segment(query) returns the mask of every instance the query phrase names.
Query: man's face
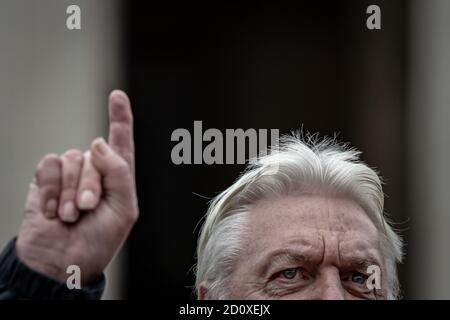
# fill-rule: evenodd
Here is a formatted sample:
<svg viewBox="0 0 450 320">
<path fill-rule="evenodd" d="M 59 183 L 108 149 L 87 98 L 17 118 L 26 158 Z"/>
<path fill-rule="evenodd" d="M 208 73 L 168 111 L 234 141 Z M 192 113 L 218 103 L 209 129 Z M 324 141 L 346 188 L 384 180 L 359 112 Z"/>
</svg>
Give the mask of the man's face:
<svg viewBox="0 0 450 320">
<path fill-rule="evenodd" d="M 367 269 L 368 265 L 376 265 L 384 271 L 378 231 L 360 206 L 355 202 L 347 199 L 321 196 L 288 196 L 275 199 L 260 201 L 251 208 L 249 216 L 249 238 L 243 253 L 235 266 L 231 281 L 231 299 L 379 299 L 386 295 L 386 285 L 381 274 L 381 290 L 368 289 L 366 281 L 368 277 Z"/>
</svg>

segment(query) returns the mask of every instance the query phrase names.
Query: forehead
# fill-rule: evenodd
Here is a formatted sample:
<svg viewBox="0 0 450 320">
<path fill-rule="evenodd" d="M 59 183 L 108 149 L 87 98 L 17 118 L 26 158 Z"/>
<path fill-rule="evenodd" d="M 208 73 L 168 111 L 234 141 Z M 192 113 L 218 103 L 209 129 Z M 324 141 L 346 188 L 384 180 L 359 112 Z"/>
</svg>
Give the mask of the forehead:
<svg viewBox="0 0 450 320">
<path fill-rule="evenodd" d="M 332 237 L 337 238 L 342 245 L 351 240 L 359 240 L 378 246 L 378 233 L 376 228 L 364 211 L 355 201 L 344 198 L 329 196 L 303 195 L 301 196 L 283 196 L 272 199 L 267 199 L 259 201 L 250 208 L 250 235 L 254 240 L 258 240 L 268 244 L 285 243 L 293 239 L 302 239 L 306 242 L 322 241 Z"/>
</svg>

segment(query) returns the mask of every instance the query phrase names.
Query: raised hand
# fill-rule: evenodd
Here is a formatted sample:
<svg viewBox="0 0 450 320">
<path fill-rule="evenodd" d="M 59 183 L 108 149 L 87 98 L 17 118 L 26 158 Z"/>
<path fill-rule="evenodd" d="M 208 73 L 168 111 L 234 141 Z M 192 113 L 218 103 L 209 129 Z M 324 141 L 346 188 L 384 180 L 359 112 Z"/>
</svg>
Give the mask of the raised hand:
<svg viewBox="0 0 450 320">
<path fill-rule="evenodd" d="M 111 93 L 109 99 L 109 133 L 108 144 L 100 137 L 92 142 L 90 150 L 84 153 L 78 150 L 72 149 L 60 156 L 51 154 L 45 156 L 37 167 L 35 177 L 30 186 L 25 208 L 25 214 L 16 245 L 18 257 L 29 267 L 50 277 L 64 282 L 67 277 L 66 270 L 69 265 L 77 265 L 81 268 L 82 283 L 89 283 L 101 274 L 127 237 L 138 216 L 138 210 L 134 174 L 133 119 L 129 100 L 124 92 L 116 90 Z"/>
</svg>

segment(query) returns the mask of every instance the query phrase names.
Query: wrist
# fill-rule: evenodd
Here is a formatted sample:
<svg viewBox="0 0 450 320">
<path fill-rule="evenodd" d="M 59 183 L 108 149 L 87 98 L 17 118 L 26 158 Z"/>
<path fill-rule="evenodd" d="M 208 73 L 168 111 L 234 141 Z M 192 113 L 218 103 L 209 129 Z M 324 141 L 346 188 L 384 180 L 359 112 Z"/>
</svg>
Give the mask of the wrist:
<svg viewBox="0 0 450 320">
<path fill-rule="evenodd" d="M 66 283 L 67 275 L 64 270 L 55 264 L 49 264 L 42 261 L 51 261 L 51 259 L 45 259 L 45 253 L 40 252 L 41 250 L 34 248 L 24 248 L 18 238 L 16 245 L 16 251 L 18 259 L 25 265 L 29 268 L 47 277 L 55 280 L 62 283 Z"/>
<path fill-rule="evenodd" d="M 95 300 L 100 299 L 105 287 L 105 277 L 103 273 L 93 282 L 87 285 L 83 285 L 80 290 L 72 290 L 67 287 L 66 283 L 62 283 L 30 268 L 18 258 L 16 242 L 14 238 L 0 254 L 0 298 L 13 299 L 61 300 Z M 6 294 L 2 295 L 1 291 L 6 289 Z M 49 267 L 44 266 L 44 271 Z M 39 264 L 38 268 L 43 267 Z"/>
</svg>

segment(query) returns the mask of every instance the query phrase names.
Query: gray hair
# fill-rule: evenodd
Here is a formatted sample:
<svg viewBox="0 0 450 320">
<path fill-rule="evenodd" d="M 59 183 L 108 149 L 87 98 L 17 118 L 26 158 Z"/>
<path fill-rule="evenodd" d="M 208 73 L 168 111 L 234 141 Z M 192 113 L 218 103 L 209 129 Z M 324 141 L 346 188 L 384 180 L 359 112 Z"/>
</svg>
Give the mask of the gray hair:
<svg viewBox="0 0 450 320">
<path fill-rule="evenodd" d="M 228 283 L 236 261 L 245 245 L 247 224 L 247 214 L 250 206 L 259 200 L 274 196 L 296 193 L 321 194 L 330 192 L 342 194 L 357 202 L 364 210 L 381 235 L 381 247 L 386 266 L 386 281 L 388 286 L 387 299 L 395 299 L 399 298 L 399 284 L 397 276 L 397 263 L 402 262 L 402 240 L 392 228 L 384 211 L 384 198 L 381 179 L 375 171 L 360 160 L 360 151 L 327 138 L 319 140 L 317 135 L 308 135 L 304 136 L 300 133 L 281 137 L 278 145 L 267 155 L 261 157 L 247 168 L 234 184 L 214 198 L 211 202 L 199 237 L 197 249 L 196 284 L 197 293 L 202 283 L 207 285 L 207 299 L 226 299 L 229 291 Z"/>
</svg>

